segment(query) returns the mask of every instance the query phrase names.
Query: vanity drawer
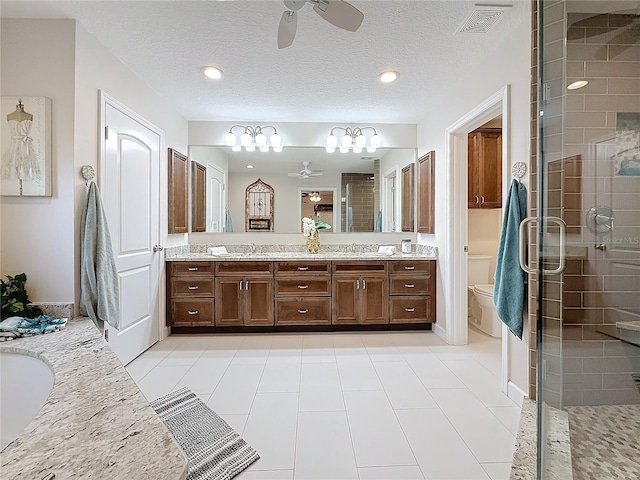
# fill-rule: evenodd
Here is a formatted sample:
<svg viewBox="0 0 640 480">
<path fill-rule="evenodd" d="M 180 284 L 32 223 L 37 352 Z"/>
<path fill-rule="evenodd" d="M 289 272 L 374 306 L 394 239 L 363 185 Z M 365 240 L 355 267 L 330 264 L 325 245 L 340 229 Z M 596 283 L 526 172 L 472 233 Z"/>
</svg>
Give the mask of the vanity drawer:
<svg viewBox="0 0 640 480">
<path fill-rule="evenodd" d="M 275 325 L 331 325 L 331 298 L 316 298 L 300 297 L 298 298 L 275 299 L 276 304 Z"/>
<path fill-rule="evenodd" d="M 388 271 L 387 266 L 387 261 L 333 261 L 333 269 L 332 267 L 333 274 L 339 275 L 343 274 L 348 275 L 360 274 L 375 275 L 377 274 L 386 275 Z"/>
<path fill-rule="evenodd" d="M 225 262 L 216 262 L 215 270 L 216 276 L 243 276 L 247 275 L 254 276 L 273 276 L 273 262 L 269 261 L 227 261 Z"/>
<path fill-rule="evenodd" d="M 214 262 L 168 262 L 170 265 L 170 272 L 171 276 L 214 276 Z"/>
<path fill-rule="evenodd" d="M 197 296 L 198 297 L 214 297 L 214 278 L 186 277 L 176 277 L 171 279 L 171 291 L 170 293 L 171 297 Z"/>
<path fill-rule="evenodd" d="M 435 263 L 434 261 L 426 260 L 399 260 L 395 261 L 390 261 L 390 274 L 407 274 L 412 273 L 429 274 L 433 274 L 433 267 Z"/>
<path fill-rule="evenodd" d="M 433 322 L 432 318 L 431 305 L 432 301 L 431 296 L 397 296 L 395 297 L 390 297 L 390 323 L 422 323 Z"/>
<path fill-rule="evenodd" d="M 277 261 L 275 264 L 275 269 L 276 275 L 289 275 L 293 274 L 298 275 L 306 275 L 329 274 L 331 273 L 331 263 L 328 261 L 297 261 L 293 262 Z"/>
<path fill-rule="evenodd" d="M 326 276 L 308 277 L 284 277 L 276 278 L 276 296 L 299 296 L 303 295 L 322 296 L 331 296 L 331 277 L 327 275 Z"/>
<path fill-rule="evenodd" d="M 390 295 L 426 295 L 431 293 L 431 278 L 429 275 L 415 276 L 410 276 L 390 275 Z"/>
<path fill-rule="evenodd" d="M 170 302 L 171 313 L 170 318 L 170 325 L 181 326 L 199 326 L 203 325 L 210 326 L 214 325 L 214 298 L 207 298 L 205 299 L 172 299 Z"/>
</svg>

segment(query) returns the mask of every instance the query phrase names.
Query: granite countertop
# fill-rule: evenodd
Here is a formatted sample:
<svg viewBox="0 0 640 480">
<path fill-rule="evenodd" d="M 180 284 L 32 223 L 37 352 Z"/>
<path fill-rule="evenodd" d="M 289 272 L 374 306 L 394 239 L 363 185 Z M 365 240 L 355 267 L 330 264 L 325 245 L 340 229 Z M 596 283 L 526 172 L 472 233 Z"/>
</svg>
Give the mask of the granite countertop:
<svg viewBox="0 0 640 480">
<path fill-rule="evenodd" d="M 53 388 L 44 406 L 19 437 L 7 446 L 0 454 L 0 470 L 2 478 L 40 480 L 53 473 L 56 479 L 87 478 L 173 480 L 187 478 L 188 463 L 181 448 L 175 441 L 89 318 L 79 318 L 70 321 L 62 331 L 4 342 L 0 344 L 0 351 L 25 354 L 41 359 L 52 368 L 55 378 Z"/>
<path fill-rule="evenodd" d="M 293 261 L 300 260 L 304 261 L 315 260 L 341 260 L 345 261 L 356 260 L 435 260 L 437 256 L 433 255 L 412 253 L 410 254 L 399 254 L 397 253 L 392 255 L 379 253 L 356 253 L 334 252 L 322 252 L 315 254 L 300 252 L 266 252 L 264 253 L 233 253 L 213 255 L 205 253 L 184 253 L 165 257 L 166 261 L 264 261 Z"/>
</svg>

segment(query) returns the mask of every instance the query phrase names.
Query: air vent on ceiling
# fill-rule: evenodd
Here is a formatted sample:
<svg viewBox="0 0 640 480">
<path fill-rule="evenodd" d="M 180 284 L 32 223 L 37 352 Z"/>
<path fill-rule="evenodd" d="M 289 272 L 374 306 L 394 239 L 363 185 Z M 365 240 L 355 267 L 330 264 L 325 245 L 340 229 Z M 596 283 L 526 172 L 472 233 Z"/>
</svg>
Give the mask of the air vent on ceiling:
<svg viewBox="0 0 640 480">
<path fill-rule="evenodd" d="M 456 33 L 474 33 L 483 34 L 488 32 L 499 20 L 505 12 L 506 8 L 510 8 L 510 5 L 491 5 L 475 4 L 473 10 L 471 10 Z"/>
</svg>

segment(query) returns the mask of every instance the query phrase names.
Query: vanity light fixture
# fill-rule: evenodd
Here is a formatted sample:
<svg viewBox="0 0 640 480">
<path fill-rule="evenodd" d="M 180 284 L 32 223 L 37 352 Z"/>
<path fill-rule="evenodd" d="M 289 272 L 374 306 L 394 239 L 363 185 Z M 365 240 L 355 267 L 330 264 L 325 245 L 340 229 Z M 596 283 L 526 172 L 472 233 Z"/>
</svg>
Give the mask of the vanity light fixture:
<svg viewBox="0 0 640 480">
<path fill-rule="evenodd" d="M 214 66 L 208 66 L 201 69 L 202 73 L 209 78 L 217 80 L 222 78 L 223 74 L 221 70 L 218 68 Z"/>
<path fill-rule="evenodd" d="M 321 201 L 321 197 L 319 193 L 320 192 L 312 192 L 309 197 L 309 200 L 312 202 L 319 202 Z"/>
<path fill-rule="evenodd" d="M 385 72 L 380 73 L 379 78 L 382 83 L 390 83 L 396 80 L 399 76 L 398 72 L 392 71 L 385 71 Z"/>
<path fill-rule="evenodd" d="M 354 153 L 358 153 L 362 152 L 363 148 L 366 148 L 367 152 L 372 153 L 381 145 L 381 139 L 374 127 L 333 127 L 331 130 L 326 142 L 326 150 L 329 154 L 334 152 L 339 142 L 339 149 L 341 153 L 345 153 L 352 149 Z M 344 132 L 340 139 L 338 143 L 338 138 L 334 133 L 335 130 Z M 367 139 L 365 132 L 372 131 L 373 134 Z"/>
<path fill-rule="evenodd" d="M 268 152 L 271 145 L 274 152 L 281 152 L 283 148 L 282 145 L 282 140 L 275 127 L 271 126 L 251 126 L 233 125 L 225 136 L 225 145 L 232 147 L 232 151 L 238 152 L 244 147 L 246 151 L 253 152 L 257 148 L 262 152 Z M 240 135 L 238 145 L 238 138 L 233 132 L 234 129 L 242 129 L 243 131 Z M 269 138 L 263 133 L 263 129 L 274 129 Z"/>
<path fill-rule="evenodd" d="M 588 84 L 589 82 L 586 80 L 580 80 L 572 83 L 567 86 L 567 89 L 571 90 L 575 90 L 581 88 L 582 88 Z"/>
</svg>

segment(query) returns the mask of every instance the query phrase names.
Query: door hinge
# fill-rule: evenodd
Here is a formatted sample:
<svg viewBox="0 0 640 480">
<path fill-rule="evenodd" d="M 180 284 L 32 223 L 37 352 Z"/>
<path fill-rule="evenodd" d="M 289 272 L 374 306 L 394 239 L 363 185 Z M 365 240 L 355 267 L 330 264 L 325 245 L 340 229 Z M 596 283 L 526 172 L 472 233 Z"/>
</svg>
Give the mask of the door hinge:
<svg viewBox="0 0 640 480">
<path fill-rule="evenodd" d="M 105 341 L 108 342 L 109 342 L 109 330 L 105 328 L 104 335 Z"/>
<path fill-rule="evenodd" d="M 108 140 L 109 138 L 109 127 L 107 126 L 105 126 L 105 140 Z"/>
</svg>

